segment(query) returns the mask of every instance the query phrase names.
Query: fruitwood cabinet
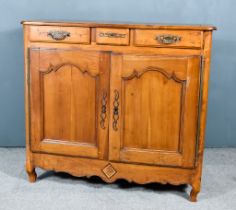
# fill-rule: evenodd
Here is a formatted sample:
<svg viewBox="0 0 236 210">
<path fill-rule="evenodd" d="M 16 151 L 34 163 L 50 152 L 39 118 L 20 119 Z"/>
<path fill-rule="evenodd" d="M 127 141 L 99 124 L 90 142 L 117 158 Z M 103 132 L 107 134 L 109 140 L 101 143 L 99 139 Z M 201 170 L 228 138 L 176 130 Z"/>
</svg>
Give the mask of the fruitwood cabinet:
<svg viewBox="0 0 236 210">
<path fill-rule="evenodd" d="M 40 22 L 24 21 L 25 65 L 25 100 L 26 122 L 26 170 L 32 183 L 36 180 L 35 168 L 39 167 L 47 170 L 64 171 L 76 176 L 99 176 L 106 182 L 113 182 L 118 179 L 124 179 L 142 184 L 152 182 L 176 184 L 190 184 L 192 188 L 190 199 L 195 201 L 200 188 L 206 116 L 212 30 L 216 29 L 211 26 L 189 26 L 121 24 L 49 22 Z"/>
</svg>

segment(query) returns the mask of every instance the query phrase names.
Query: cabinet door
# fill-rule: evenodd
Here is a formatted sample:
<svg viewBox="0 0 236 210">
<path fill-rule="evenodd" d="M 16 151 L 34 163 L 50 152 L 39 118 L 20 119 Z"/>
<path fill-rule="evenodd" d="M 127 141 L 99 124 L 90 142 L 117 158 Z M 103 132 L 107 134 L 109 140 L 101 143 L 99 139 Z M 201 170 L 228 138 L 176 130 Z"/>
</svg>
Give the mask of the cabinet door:
<svg viewBox="0 0 236 210">
<path fill-rule="evenodd" d="M 111 61 L 111 85 L 110 96 L 111 100 L 110 109 L 110 124 L 109 139 L 110 143 L 109 152 L 109 158 L 116 161 L 151 164 L 157 165 L 174 166 L 190 168 L 194 166 L 197 137 L 198 117 L 198 110 L 200 82 L 201 56 L 179 56 L 137 55 L 125 55 L 113 54 Z"/>
<path fill-rule="evenodd" d="M 35 151 L 60 154 L 101 158 L 105 158 L 107 147 L 108 133 L 107 104 L 108 100 L 109 82 L 110 55 L 107 53 L 77 50 L 49 49 L 42 49 L 38 48 L 29 50 L 30 66 L 28 73 L 29 102 L 30 124 L 30 137 L 31 149 Z"/>
</svg>

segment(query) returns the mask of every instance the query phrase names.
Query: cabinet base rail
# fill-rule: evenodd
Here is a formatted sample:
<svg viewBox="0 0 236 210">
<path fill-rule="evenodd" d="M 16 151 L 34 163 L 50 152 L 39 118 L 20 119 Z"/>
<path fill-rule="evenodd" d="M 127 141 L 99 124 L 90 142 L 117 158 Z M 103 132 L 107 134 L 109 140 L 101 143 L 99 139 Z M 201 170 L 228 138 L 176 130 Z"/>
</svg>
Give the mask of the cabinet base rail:
<svg viewBox="0 0 236 210">
<path fill-rule="evenodd" d="M 192 190 L 190 194 L 190 201 L 197 201 L 197 195 L 200 190 L 200 182 L 196 177 L 196 169 L 184 169 L 167 167 L 153 166 L 134 164 L 130 164 L 93 159 L 88 158 L 72 157 L 39 153 L 31 153 L 30 158 L 27 159 L 26 164 L 26 171 L 30 182 L 35 182 L 37 179 L 37 175 L 34 168 L 38 167 L 45 170 L 52 170 L 58 172 L 65 172 L 77 177 L 88 177 L 97 176 L 101 178 L 104 182 L 108 183 L 112 183 L 119 179 L 123 179 L 129 182 L 134 182 L 139 184 L 156 183 L 176 185 L 187 184 L 192 185 Z"/>
</svg>

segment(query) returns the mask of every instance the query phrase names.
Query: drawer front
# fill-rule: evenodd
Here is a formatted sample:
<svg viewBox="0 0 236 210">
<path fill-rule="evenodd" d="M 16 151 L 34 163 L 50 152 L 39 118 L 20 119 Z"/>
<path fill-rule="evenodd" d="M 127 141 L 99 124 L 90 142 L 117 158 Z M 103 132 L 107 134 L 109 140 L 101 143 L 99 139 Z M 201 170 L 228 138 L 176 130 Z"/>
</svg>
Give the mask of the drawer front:
<svg viewBox="0 0 236 210">
<path fill-rule="evenodd" d="M 89 28 L 77 27 L 73 27 L 45 26 L 31 26 L 30 29 L 30 40 L 33 41 L 38 41 L 55 42 L 74 43 L 82 43 L 86 44 L 90 43 L 90 30 Z"/>
<path fill-rule="evenodd" d="M 119 29 L 101 28 L 97 28 L 96 31 L 96 43 L 99 44 L 103 44 L 120 45 L 129 45 L 129 29 Z"/>
<path fill-rule="evenodd" d="M 142 30 L 136 29 L 134 35 L 134 45 L 139 46 L 143 46 L 172 47 L 185 47 L 192 48 L 190 47 L 197 48 L 201 48 L 202 46 L 202 32 L 200 31 L 182 31 L 162 30 Z"/>
</svg>

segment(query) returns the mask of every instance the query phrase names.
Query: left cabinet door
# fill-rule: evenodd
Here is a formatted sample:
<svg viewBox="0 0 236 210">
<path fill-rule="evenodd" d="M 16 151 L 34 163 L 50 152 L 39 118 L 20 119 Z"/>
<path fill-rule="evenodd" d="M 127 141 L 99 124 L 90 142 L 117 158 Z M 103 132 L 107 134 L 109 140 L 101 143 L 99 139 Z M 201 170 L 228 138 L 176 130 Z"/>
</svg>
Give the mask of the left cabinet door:
<svg viewBox="0 0 236 210">
<path fill-rule="evenodd" d="M 77 50 L 59 49 L 30 48 L 28 52 L 29 56 L 28 82 L 29 104 L 29 125 L 30 147 L 32 151 L 50 153 L 105 159 L 107 155 L 106 153 L 108 144 L 108 102 L 110 57 L 109 53 L 103 52 Z"/>
</svg>

